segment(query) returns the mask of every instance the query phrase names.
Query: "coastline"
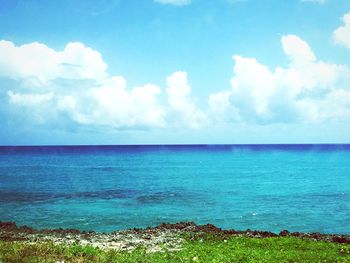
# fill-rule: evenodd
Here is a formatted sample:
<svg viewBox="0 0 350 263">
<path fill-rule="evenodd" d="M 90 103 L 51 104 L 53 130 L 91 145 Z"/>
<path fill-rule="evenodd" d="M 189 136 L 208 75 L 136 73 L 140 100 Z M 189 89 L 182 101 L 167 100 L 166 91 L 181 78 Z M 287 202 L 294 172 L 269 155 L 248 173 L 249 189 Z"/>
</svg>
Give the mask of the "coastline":
<svg viewBox="0 0 350 263">
<path fill-rule="evenodd" d="M 26 226 L 18 226 L 12 222 L 0 222 L 0 262 L 102 262 L 153 262 L 157 263 L 168 262 L 350 262 L 350 235 L 325 234 L 317 233 L 291 233 L 285 230 L 277 234 L 265 231 L 244 230 L 246 231 L 223 230 L 210 224 L 204 225 L 197 225 L 191 222 L 181 222 L 173 224 L 163 223 L 156 227 L 140 229 L 133 229 L 103 233 L 91 231 L 81 231 L 74 229 L 50 229 L 36 230 Z"/>
<path fill-rule="evenodd" d="M 161 251 L 165 246 L 168 251 L 176 251 L 180 249 L 183 240 L 181 236 L 184 234 L 191 234 L 195 235 L 208 234 L 224 240 L 231 237 L 260 238 L 283 237 L 291 237 L 316 241 L 323 241 L 341 244 L 350 244 L 350 235 L 344 234 L 303 233 L 299 232 L 291 232 L 284 230 L 277 234 L 267 231 L 251 230 L 249 229 L 241 231 L 237 230 L 224 230 L 211 224 L 202 225 L 198 225 L 192 222 L 164 223 L 157 226 L 140 229 L 136 228 L 132 229 L 109 232 L 109 233 L 90 231 L 82 231 L 75 229 L 47 229 L 37 230 L 27 226 L 17 226 L 15 222 L 0 222 L 0 241 L 21 241 L 30 243 L 51 241 L 55 244 L 59 244 L 68 245 L 75 244 L 95 247 L 101 249 L 113 249 L 122 251 L 124 250 L 129 251 L 141 246 L 150 252 L 154 252 Z"/>
</svg>

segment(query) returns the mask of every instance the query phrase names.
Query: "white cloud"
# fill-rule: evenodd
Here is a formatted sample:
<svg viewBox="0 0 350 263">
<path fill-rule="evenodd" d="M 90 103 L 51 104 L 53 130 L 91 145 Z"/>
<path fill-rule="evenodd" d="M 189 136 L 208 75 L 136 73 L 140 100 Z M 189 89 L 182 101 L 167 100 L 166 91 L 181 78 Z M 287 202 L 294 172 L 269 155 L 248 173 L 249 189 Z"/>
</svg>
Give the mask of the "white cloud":
<svg viewBox="0 0 350 263">
<path fill-rule="evenodd" d="M 8 94 L 10 103 L 16 104 L 24 106 L 34 106 L 41 105 L 50 101 L 53 97 L 53 93 L 39 94 L 28 94 L 16 93 L 8 90 Z"/>
<path fill-rule="evenodd" d="M 295 35 L 282 36 L 281 42 L 284 52 L 290 58 L 290 63 L 287 68 L 279 67 L 271 71 L 267 66 L 260 63 L 254 58 L 245 58 L 235 54 L 233 58 L 235 62 L 234 69 L 234 75 L 231 80 L 232 90 L 224 91 L 209 96 L 209 104 L 212 111 L 217 113 L 230 111 L 236 121 L 243 120 L 264 123 L 299 121 L 306 122 L 320 122 L 329 119 L 347 119 L 350 106 L 349 98 L 350 94 L 350 69 L 345 66 L 326 63 L 318 60 L 308 44 Z M 335 102 L 339 96 L 344 96 L 336 104 Z M 217 105 L 221 102 L 220 107 Z"/>
<path fill-rule="evenodd" d="M 281 40 L 283 49 L 285 53 L 290 59 L 293 63 L 301 65 L 306 63 L 315 61 L 316 57 L 308 44 L 304 41 L 298 37 L 294 35 L 286 35 L 288 36 L 283 36 Z"/>
<path fill-rule="evenodd" d="M 106 71 L 107 67 L 99 52 L 85 46 L 81 43 L 68 43 L 63 51 L 56 51 L 40 43 L 32 43 L 16 47 L 11 41 L 0 41 L 0 77 L 11 79 L 18 84 L 6 91 L 10 107 L 27 107 L 28 111 L 18 110 L 18 114 L 28 115 L 28 119 L 32 115 L 42 123 L 47 122 L 55 122 L 55 119 L 63 118 L 68 119 L 73 123 L 78 125 L 99 126 L 106 126 L 116 128 L 136 129 L 154 127 L 185 127 L 198 128 L 207 116 L 195 104 L 190 97 L 191 89 L 187 80 L 187 72 L 176 72 L 167 78 L 167 90 L 168 101 L 161 102 L 159 98 L 162 92 L 160 87 L 153 84 L 148 84 L 127 89 L 127 80 L 120 76 L 109 76 Z"/>
<path fill-rule="evenodd" d="M 206 119 L 206 114 L 199 109 L 189 96 L 191 91 L 187 78 L 187 72 L 174 72 L 171 76 L 167 77 L 167 84 L 168 88 L 166 90 L 168 97 L 168 101 L 171 107 L 170 110 L 174 110 L 178 114 L 180 114 L 180 118 L 176 114 L 176 120 L 180 120 L 185 122 L 189 126 L 193 128 L 198 128 Z"/>
<path fill-rule="evenodd" d="M 335 41 L 335 42 L 348 48 L 350 48 L 350 12 L 348 12 L 348 13 L 344 15 L 342 21 L 343 19 L 344 24 L 345 25 L 341 26 L 334 31 L 333 33 L 333 37 Z"/>
<path fill-rule="evenodd" d="M 154 0 L 155 2 L 163 4 L 169 4 L 178 6 L 182 6 L 191 4 L 192 0 Z"/>
<path fill-rule="evenodd" d="M 88 90 L 86 96 L 65 96 L 59 100 L 60 109 L 69 113 L 73 120 L 80 124 L 100 125 L 109 126 L 117 128 L 124 127 L 164 126 L 164 112 L 163 107 L 159 104 L 157 96 L 162 92 L 159 87 L 150 84 L 140 87 L 136 87 L 128 92 L 125 79 L 121 77 L 111 77 L 102 85 Z"/>
<path fill-rule="evenodd" d="M 52 111 L 52 107 L 54 96 L 53 92 L 43 93 L 38 93 L 34 94 L 30 93 L 23 93 L 19 92 L 7 91 L 8 100 L 11 108 L 15 110 L 16 114 L 15 119 L 19 118 L 21 125 L 26 126 L 24 121 L 29 121 L 30 125 L 38 125 L 47 124 L 47 121 L 53 116 Z"/>
<path fill-rule="evenodd" d="M 281 38 L 282 49 L 289 59 L 289 65 L 272 69 L 253 58 L 249 58 L 238 55 L 233 56 L 234 64 L 230 89 L 211 94 L 208 99 L 209 108 L 205 111 L 201 109 L 191 95 L 191 89 L 186 72 L 178 71 L 167 77 L 165 92 L 158 85 L 148 84 L 127 88 L 127 81 L 121 76 L 111 76 L 106 72 L 107 66 L 100 53 L 80 43 L 69 43 L 63 51 L 56 51 L 39 42 L 18 46 L 8 41 L 0 41 L 0 78 L 11 79 L 12 86 L 2 86 L 0 90 L 7 100 L 10 108 L 30 121 L 31 116 L 37 123 L 55 125 L 62 122 L 65 126 L 108 127 L 116 129 L 173 128 L 201 128 L 209 122 L 216 123 L 239 122 L 243 123 L 322 122 L 329 120 L 349 121 L 350 113 L 350 70 L 348 66 L 327 63 L 318 59 L 307 42 L 294 35 L 286 35 Z"/>
<path fill-rule="evenodd" d="M 91 49 L 78 42 L 72 42 L 67 44 L 64 50 L 58 52 L 50 48 L 43 44 L 35 42 L 16 47 L 11 41 L 0 40 L 0 76 L 7 77 L 17 80 L 31 80 L 31 83 L 35 83 L 39 85 L 47 85 L 49 81 L 59 78 L 76 79 L 101 79 L 105 77 L 107 66 L 98 52 Z"/>
<path fill-rule="evenodd" d="M 214 94 L 210 94 L 209 97 L 209 110 L 208 114 L 210 118 L 210 120 L 214 122 L 215 123 L 226 123 L 242 121 L 238 110 L 235 106 L 232 105 L 231 100 L 232 91 L 230 90 L 226 90 Z"/>
</svg>

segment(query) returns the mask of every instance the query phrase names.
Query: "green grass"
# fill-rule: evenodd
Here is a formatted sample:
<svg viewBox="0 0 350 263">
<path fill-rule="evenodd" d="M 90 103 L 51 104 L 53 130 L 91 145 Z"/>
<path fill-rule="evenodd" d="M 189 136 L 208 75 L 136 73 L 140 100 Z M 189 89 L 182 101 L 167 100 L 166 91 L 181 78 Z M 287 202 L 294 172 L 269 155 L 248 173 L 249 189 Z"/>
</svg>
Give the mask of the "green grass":
<svg viewBox="0 0 350 263">
<path fill-rule="evenodd" d="M 306 240 L 290 237 L 280 237 L 259 239 L 257 238 L 231 237 L 226 240 L 219 237 L 206 234 L 201 236 L 188 234 L 183 238 L 185 239 L 181 251 L 173 252 L 168 251 L 152 253 L 147 253 L 144 248 L 140 247 L 132 252 L 119 252 L 111 250 L 105 251 L 87 246 L 73 245 L 67 246 L 54 244 L 49 242 L 43 243 L 30 244 L 22 242 L 12 242 L 0 241 L 0 262 L 55 262 L 59 261 L 70 262 L 183 262 L 350 262 L 350 245 L 343 245 L 334 243 Z"/>
</svg>

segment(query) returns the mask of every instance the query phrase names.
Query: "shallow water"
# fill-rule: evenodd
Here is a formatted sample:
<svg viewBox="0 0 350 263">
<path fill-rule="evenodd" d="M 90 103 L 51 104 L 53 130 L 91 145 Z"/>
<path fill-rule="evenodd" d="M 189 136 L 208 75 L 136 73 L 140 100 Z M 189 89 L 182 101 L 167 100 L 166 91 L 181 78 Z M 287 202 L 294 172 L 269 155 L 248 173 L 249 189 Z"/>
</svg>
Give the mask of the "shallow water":
<svg viewBox="0 0 350 263">
<path fill-rule="evenodd" d="M 37 228 L 76 228 L 84 230 L 109 231 L 137 227 L 154 226 L 163 222 L 193 221 L 200 224 L 211 223 L 223 228 L 267 230 L 277 232 L 283 229 L 293 231 L 335 233 L 350 233 L 350 145 L 206 145 L 201 146 L 133 146 L 45 147 L 0 147 L 0 221 L 14 221 L 21 225 L 25 224 Z"/>
</svg>

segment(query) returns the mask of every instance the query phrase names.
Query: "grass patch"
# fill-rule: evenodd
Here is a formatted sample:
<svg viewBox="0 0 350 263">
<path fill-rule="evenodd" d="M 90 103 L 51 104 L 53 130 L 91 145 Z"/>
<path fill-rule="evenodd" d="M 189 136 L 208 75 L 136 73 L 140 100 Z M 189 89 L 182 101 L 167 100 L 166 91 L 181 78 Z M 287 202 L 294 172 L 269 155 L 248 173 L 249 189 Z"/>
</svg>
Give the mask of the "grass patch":
<svg viewBox="0 0 350 263">
<path fill-rule="evenodd" d="M 50 242 L 30 244 L 23 242 L 14 242 L 0 241 L 0 262 L 99 262 L 213 262 L 350 262 L 350 245 L 343 245 L 334 243 L 300 239 L 292 237 L 255 238 L 237 237 L 224 238 L 207 234 L 201 235 L 185 234 L 181 251 L 172 252 L 168 251 L 152 253 L 147 253 L 145 248 L 139 247 L 131 252 L 108 250 L 106 251 L 88 246 L 74 245 L 56 245 Z"/>
</svg>

